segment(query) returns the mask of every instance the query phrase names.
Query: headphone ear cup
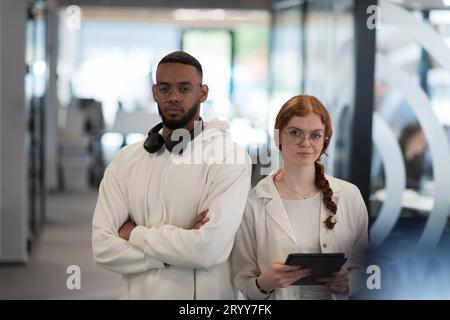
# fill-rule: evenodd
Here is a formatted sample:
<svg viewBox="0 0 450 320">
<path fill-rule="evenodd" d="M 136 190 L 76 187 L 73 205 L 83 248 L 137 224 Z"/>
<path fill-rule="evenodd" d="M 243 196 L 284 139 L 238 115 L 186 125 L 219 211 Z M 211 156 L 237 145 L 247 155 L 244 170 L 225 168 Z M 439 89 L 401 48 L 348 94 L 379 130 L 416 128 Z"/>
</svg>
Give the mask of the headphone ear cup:
<svg viewBox="0 0 450 320">
<path fill-rule="evenodd" d="M 164 139 L 162 135 L 158 133 L 154 133 L 149 135 L 144 143 L 144 147 L 146 151 L 150 153 L 154 153 L 158 151 L 164 144 Z"/>
<path fill-rule="evenodd" d="M 168 135 L 167 142 L 164 138 L 159 132 L 164 127 L 162 122 L 153 127 L 149 132 L 147 137 L 144 142 L 143 146 L 146 151 L 150 153 L 154 153 L 158 151 L 164 144 L 170 153 L 174 147 L 180 143 L 184 143 L 179 153 L 180 156 L 186 146 L 187 142 L 191 141 L 195 138 L 196 135 L 203 131 L 204 127 L 203 121 L 200 117 L 200 126 L 201 124 L 200 130 L 196 130 L 196 126 L 190 133 L 190 137 L 189 141 L 186 139 L 183 140 L 183 137 L 179 137 L 178 141 L 172 141 L 172 132 Z"/>
</svg>

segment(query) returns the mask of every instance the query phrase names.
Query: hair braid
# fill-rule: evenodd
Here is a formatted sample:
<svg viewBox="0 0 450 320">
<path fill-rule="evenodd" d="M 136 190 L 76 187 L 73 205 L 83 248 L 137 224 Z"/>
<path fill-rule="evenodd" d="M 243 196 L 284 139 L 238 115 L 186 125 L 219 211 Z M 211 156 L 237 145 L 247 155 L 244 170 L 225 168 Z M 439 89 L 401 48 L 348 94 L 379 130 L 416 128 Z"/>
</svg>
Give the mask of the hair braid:
<svg viewBox="0 0 450 320">
<path fill-rule="evenodd" d="M 323 195 L 323 200 L 325 205 L 331 213 L 324 222 L 328 229 L 333 229 L 337 221 L 335 217 L 337 209 L 336 205 L 332 199 L 333 192 L 329 185 L 329 183 L 325 176 L 324 171 L 324 166 L 317 161 L 315 163 L 315 182 L 317 187 L 322 191 Z"/>
</svg>

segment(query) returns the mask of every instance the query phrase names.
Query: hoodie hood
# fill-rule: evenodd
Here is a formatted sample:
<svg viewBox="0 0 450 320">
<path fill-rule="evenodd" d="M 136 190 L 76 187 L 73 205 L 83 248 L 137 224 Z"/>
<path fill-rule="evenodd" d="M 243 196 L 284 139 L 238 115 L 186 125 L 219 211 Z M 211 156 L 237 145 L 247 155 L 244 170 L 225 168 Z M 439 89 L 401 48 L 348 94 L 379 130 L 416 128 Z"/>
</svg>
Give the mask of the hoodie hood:
<svg viewBox="0 0 450 320">
<path fill-rule="evenodd" d="M 212 139 L 212 138 L 220 136 L 224 136 L 228 134 L 229 126 L 228 122 L 226 121 L 221 120 L 217 119 L 212 119 L 214 120 L 206 121 L 204 122 L 203 139 L 202 138 L 203 141 Z"/>
<path fill-rule="evenodd" d="M 216 119 L 215 119 L 205 122 L 204 127 L 205 132 L 207 130 L 215 129 L 225 132 L 229 129 L 229 125 L 227 121 Z"/>
</svg>

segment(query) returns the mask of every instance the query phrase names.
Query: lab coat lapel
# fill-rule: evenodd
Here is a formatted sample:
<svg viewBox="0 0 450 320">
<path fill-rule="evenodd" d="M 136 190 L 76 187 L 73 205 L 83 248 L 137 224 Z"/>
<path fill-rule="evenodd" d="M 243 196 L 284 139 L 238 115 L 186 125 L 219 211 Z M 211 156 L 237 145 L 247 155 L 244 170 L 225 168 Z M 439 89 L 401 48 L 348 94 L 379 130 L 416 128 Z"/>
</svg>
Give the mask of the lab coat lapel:
<svg viewBox="0 0 450 320">
<path fill-rule="evenodd" d="M 266 210 L 268 214 L 281 229 L 283 231 L 287 234 L 295 247 L 297 247 L 296 238 L 293 229 L 286 211 L 281 199 L 277 193 L 274 197 L 267 202 L 266 206 Z"/>
</svg>

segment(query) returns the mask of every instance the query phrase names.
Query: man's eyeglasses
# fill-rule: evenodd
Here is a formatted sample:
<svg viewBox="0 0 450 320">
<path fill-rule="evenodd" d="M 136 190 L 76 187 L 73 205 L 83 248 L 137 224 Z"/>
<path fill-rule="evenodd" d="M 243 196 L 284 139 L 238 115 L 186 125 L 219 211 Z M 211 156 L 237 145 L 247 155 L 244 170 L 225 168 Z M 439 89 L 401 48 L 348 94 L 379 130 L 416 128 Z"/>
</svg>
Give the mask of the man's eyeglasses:
<svg viewBox="0 0 450 320">
<path fill-rule="evenodd" d="M 299 129 L 294 128 L 290 128 L 286 130 L 283 132 L 287 135 L 287 139 L 290 144 L 294 144 L 299 145 L 304 143 L 306 139 L 306 136 L 307 136 L 310 143 L 315 146 L 320 146 L 329 138 L 325 136 L 325 133 L 321 130 L 314 131 L 306 135 L 303 131 Z"/>
<path fill-rule="evenodd" d="M 202 86 L 202 84 L 201 83 L 193 85 L 189 84 L 185 84 L 173 87 L 169 85 L 163 84 L 157 84 L 156 87 L 156 93 L 159 98 L 164 99 L 168 99 L 174 90 L 178 99 L 182 100 L 190 97 L 193 91 L 194 87 L 198 86 Z"/>
</svg>

